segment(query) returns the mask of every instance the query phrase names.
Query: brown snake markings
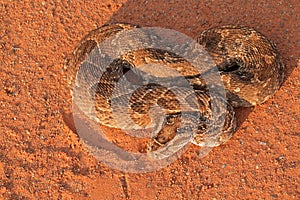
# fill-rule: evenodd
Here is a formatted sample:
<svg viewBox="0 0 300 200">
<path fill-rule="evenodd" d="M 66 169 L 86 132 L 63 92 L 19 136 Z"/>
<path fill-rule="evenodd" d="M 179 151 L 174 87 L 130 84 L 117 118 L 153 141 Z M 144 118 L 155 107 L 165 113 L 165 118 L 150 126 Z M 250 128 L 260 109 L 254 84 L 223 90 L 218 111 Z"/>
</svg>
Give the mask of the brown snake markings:
<svg viewBox="0 0 300 200">
<path fill-rule="evenodd" d="M 116 128 L 118 127 L 113 116 L 110 99 L 114 91 L 116 82 L 124 75 L 127 81 L 139 87 L 133 93 L 127 106 L 132 120 L 138 125 L 144 127 L 151 123 L 150 108 L 155 105 L 162 107 L 166 116 L 160 123 L 155 135 L 151 139 L 147 151 L 155 151 L 166 144 L 171 143 L 176 134 L 186 131 L 179 128 L 181 123 L 188 128 L 190 122 L 181 120 L 183 115 L 196 116 L 197 127 L 190 127 L 190 131 L 195 132 L 192 142 L 197 145 L 210 147 L 217 146 L 227 141 L 232 135 L 236 129 L 234 112 L 232 107 L 248 107 L 263 103 L 279 88 L 283 80 L 283 66 L 276 48 L 265 36 L 251 28 L 239 26 L 225 26 L 206 30 L 198 37 L 197 42 L 203 46 L 216 63 L 226 90 L 226 98 L 216 97 L 216 103 L 225 105 L 226 110 L 219 110 L 211 107 L 211 99 L 204 81 L 187 61 L 171 52 L 149 48 L 127 53 L 110 64 L 102 75 L 97 85 L 81 85 L 88 90 L 92 88 L 96 91 L 95 98 L 95 107 L 100 124 Z M 68 81 L 69 87 L 72 93 L 77 72 L 91 51 L 107 38 L 117 35 L 122 32 L 137 28 L 137 26 L 118 23 L 103 26 L 93 31 L 83 38 L 79 46 L 74 50 L 73 55 L 68 64 Z M 165 65 L 178 72 L 188 80 L 194 90 L 194 95 L 183 90 L 181 95 L 175 94 L 168 88 L 158 84 L 143 84 L 144 78 L 139 74 L 135 73 L 134 69 L 141 65 L 150 63 Z M 182 98 L 194 111 L 185 113 L 177 98 Z M 223 120 L 224 123 L 211 122 L 211 114 L 217 110 L 217 119 Z M 207 127 L 213 123 L 215 123 L 215 130 L 207 132 Z M 168 78 L 163 75 L 154 74 L 163 78 Z M 195 120 L 191 116 L 191 121 Z M 195 95 L 196 99 L 191 97 Z"/>
</svg>

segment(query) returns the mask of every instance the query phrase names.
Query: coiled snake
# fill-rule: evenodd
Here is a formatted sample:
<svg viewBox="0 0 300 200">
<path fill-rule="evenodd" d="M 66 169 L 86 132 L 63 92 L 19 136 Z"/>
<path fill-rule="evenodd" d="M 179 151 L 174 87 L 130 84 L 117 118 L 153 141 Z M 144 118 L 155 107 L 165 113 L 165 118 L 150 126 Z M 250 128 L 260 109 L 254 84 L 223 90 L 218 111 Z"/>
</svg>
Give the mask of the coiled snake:
<svg viewBox="0 0 300 200">
<path fill-rule="evenodd" d="M 101 65 L 100 59 L 106 59 L 102 51 L 106 40 L 115 37 L 120 39 L 122 33 L 139 28 L 130 24 L 117 23 L 103 26 L 91 32 L 83 38 L 79 45 L 74 51 L 67 68 L 68 72 L 68 84 L 73 96 L 76 88 L 79 98 L 78 105 L 83 109 L 85 114 L 89 115 L 90 110 L 94 109 L 96 114 L 93 119 L 103 125 L 115 128 L 121 128 L 127 130 L 143 128 L 152 128 L 152 134 L 148 147 L 148 152 L 161 152 L 156 155 L 168 156 L 180 149 L 183 144 L 180 139 L 187 139 L 198 146 L 211 147 L 217 146 L 227 141 L 232 135 L 236 129 L 235 118 L 233 107 L 248 107 L 263 103 L 279 88 L 283 80 L 283 66 L 275 46 L 264 36 L 252 28 L 240 26 L 224 26 L 206 30 L 198 37 L 197 42 L 212 59 L 219 72 L 218 74 L 222 84 L 209 87 L 210 83 L 202 75 L 208 71 L 207 69 L 201 72 L 185 59 L 175 53 L 165 49 L 149 48 L 134 49 L 120 54 L 117 58 L 113 58 L 107 65 Z M 219 88 L 225 87 L 225 96 L 219 95 L 211 95 L 211 88 Z M 151 43 L 153 38 L 141 34 L 140 43 Z M 131 36 L 127 41 L 126 37 L 120 40 L 131 44 Z M 78 70 L 85 72 L 78 78 Z M 132 88 L 131 92 L 125 91 L 124 87 Z M 86 100 L 87 95 L 92 95 L 91 100 Z M 204 55 L 203 67 L 207 62 Z M 109 44 L 114 45 L 114 40 Z M 122 117 L 125 112 L 127 117 Z"/>
</svg>

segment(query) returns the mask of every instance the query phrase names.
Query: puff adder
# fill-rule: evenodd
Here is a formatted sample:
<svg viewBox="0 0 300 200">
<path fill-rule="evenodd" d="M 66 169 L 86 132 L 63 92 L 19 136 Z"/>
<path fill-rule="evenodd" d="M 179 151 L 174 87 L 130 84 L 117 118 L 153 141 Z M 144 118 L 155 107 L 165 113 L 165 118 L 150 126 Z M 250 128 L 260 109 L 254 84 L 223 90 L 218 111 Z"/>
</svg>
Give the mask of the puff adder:
<svg viewBox="0 0 300 200">
<path fill-rule="evenodd" d="M 247 107 L 261 104 L 271 97 L 280 86 L 283 80 L 283 65 L 274 44 L 259 32 L 249 27 L 231 25 L 212 28 L 201 33 L 197 40 L 213 59 L 218 70 L 226 92 L 226 97 L 210 96 L 205 82 L 187 61 L 174 53 L 163 50 L 148 48 L 127 52 L 116 59 L 104 69 L 100 69 L 101 75 L 96 83 L 89 83 L 89 73 L 99 73 L 95 70 L 86 68 L 85 82 L 75 84 L 77 73 L 92 51 L 108 38 L 114 37 L 126 31 L 135 29 L 139 27 L 131 24 L 116 23 L 103 26 L 91 32 L 83 38 L 79 45 L 74 51 L 67 67 L 68 73 L 68 85 L 72 93 L 75 87 L 80 87 L 84 90 L 93 90 L 95 93 L 93 105 L 96 111 L 96 119 L 103 125 L 115 128 L 120 128 L 120 124 L 115 122 L 112 106 L 112 97 L 121 99 L 128 94 L 116 89 L 116 84 L 122 77 L 138 88 L 130 96 L 127 104 L 120 105 L 115 111 L 121 119 L 123 112 L 128 112 L 134 124 L 127 123 L 126 119 L 118 120 L 124 122 L 121 126 L 126 130 L 135 129 L 139 127 L 152 127 L 154 135 L 149 139 L 148 152 L 153 152 L 163 149 L 167 144 L 168 150 L 177 149 L 179 139 L 175 137 L 182 134 L 192 134 L 191 142 L 199 146 L 210 147 L 217 146 L 227 141 L 232 135 L 236 129 L 235 118 L 233 107 Z M 168 86 L 147 82 L 145 76 L 142 75 L 140 66 L 146 64 L 159 64 L 176 71 L 189 82 L 194 92 L 185 91 L 179 81 L 173 82 Z M 165 74 L 164 70 L 156 71 L 150 69 L 150 65 L 147 72 L 151 75 L 166 82 L 172 77 L 176 80 L 180 80 L 173 74 Z M 155 112 L 149 113 L 155 104 L 163 108 L 164 118 L 157 117 Z M 217 113 L 216 121 L 212 121 L 212 112 Z M 188 110 L 180 102 L 184 102 L 192 108 Z M 175 94 L 170 87 L 178 89 L 179 93 Z M 223 105 L 223 109 L 216 108 L 218 104 Z M 87 104 L 84 100 L 86 96 L 82 95 L 81 100 Z M 207 130 L 213 123 L 214 129 Z M 214 98 L 215 104 L 212 108 L 212 98 Z M 146 38 L 143 42 L 152 42 Z"/>
</svg>

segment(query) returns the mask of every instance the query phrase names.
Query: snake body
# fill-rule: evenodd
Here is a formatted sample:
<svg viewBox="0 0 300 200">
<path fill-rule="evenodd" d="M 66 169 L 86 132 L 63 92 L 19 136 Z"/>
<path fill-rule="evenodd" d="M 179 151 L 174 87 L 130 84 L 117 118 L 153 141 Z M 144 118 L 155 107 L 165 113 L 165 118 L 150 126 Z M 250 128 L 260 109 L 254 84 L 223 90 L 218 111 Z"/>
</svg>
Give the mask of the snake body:
<svg viewBox="0 0 300 200">
<path fill-rule="evenodd" d="M 248 107 L 263 103 L 274 94 L 283 81 L 283 65 L 274 44 L 263 35 L 252 28 L 241 26 L 225 26 L 208 29 L 200 34 L 197 41 L 208 53 L 213 59 L 220 74 L 220 78 L 225 87 L 226 97 L 211 96 L 204 80 L 188 61 L 177 55 L 166 50 L 147 48 L 127 52 L 115 59 L 104 69 L 100 69 L 101 75 L 95 84 L 89 82 L 89 74 L 97 73 L 97 71 L 86 66 L 84 81 L 77 83 L 75 80 L 79 69 L 86 65 L 86 59 L 91 66 L 93 62 L 89 55 L 107 39 L 116 36 L 129 30 L 137 29 L 139 27 L 131 24 L 116 23 L 103 26 L 91 32 L 83 38 L 79 45 L 74 51 L 67 68 L 68 72 L 68 84 L 72 94 L 75 87 L 80 87 L 84 90 L 93 90 L 95 94 L 92 103 L 96 111 L 96 118 L 100 124 L 114 128 L 122 128 L 128 130 L 141 127 L 152 128 L 154 133 L 150 140 L 148 147 L 149 152 L 156 151 L 167 145 L 169 151 L 176 150 L 180 143 L 180 136 L 192 135 L 191 142 L 200 146 L 214 147 L 226 142 L 232 135 L 236 129 L 235 118 L 233 107 Z M 122 78 L 135 87 L 134 93 L 128 94 L 115 86 Z M 147 64 L 152 64 L 166 66 L 158 70 L 151 67 L 140 68 Z M 135 123 L 129 123 L 127 119 L 122 119 L 121 114 L 128 111 L 131 120 Z M 184 89 L 183 84 L 184 80 L 187 80 L 194 92 Z M 158 117 L 158 111 L 152 108 L 156 106 L 160 107 L 164 113 L 164 117 Z M 166 84 L 151 83 L 153 77 Z M 167 73 L 164 68 L 171 68 L 175 73 Z M 116 122 L 115 113 L 120 114 L 121 119 Z M 86 104 L 84 93 L 81 97 L 83 102 L 82 107 Z M 112 109 L 113 101 L 120 103 Z M 177 74 L 185 78 L 182 82 Z M 215 117 L 212 121 L 212 113 L 217 113 Z M 177 89 L 178 93 L 173 92 L 172 88 Z M 152 42 L 146 39 L 141 42 Z M 220 104 L 222 109 L 217 108 Z M 214 99 L 214 106 L 211 105 Z M 208 128 L 213 125 L 212 129 Z"/>
</svg>

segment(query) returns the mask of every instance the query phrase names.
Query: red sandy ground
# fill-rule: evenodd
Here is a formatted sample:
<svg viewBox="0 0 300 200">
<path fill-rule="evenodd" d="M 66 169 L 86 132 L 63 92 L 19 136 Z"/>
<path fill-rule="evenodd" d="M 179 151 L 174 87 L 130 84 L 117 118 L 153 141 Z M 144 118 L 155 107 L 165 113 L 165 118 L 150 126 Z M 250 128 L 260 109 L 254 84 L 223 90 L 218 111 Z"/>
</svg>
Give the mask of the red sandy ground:
<svg viewBox="0 0 300 200">
<path fill-rule="evenodd" d="M 1 1 L 0 6 L 0 105 L 1 114 L 0 129 L 0 199 L 162 199 L 300 199 L 300 89 L 300 4 L 299 0 L 281 1 L 226 1 L 171 1 L 167 2 L 151 0 L 137 0 L 67 1 L 15 1 Z M 71 130 L 68 110 L 71 104 L 63 67 L 81 38 L 91 30 L 108 22 L 121 22 L 168 28 L 182 32 L 194 38 L 203 30 L 213 26 L 228 24 L 240 24 L 254 27 L 276 43 L 286 66 L 285 82 L 275 96 L 262 105 L 249 111 L 242 109 L 238 113 L 239 129 L 231 140 L 217 148 L 201 160 L 197 155 L 199 148 L 193 146 L 175 162 L 160 170 L 149 173 L 139 174 L 125 173 L 110 169 L 87 153 L 76 134 Z"/>
</svg>

